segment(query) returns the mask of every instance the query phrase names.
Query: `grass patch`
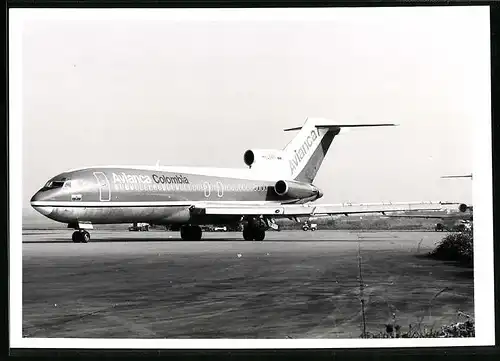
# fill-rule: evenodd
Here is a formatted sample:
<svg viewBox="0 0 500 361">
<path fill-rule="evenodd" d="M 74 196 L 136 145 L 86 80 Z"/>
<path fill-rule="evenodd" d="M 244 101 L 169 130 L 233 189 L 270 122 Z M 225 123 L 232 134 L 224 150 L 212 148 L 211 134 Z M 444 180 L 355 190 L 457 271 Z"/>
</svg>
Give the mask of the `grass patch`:
<svg viewBox="0 0 500 361">
<path fill-rule="evenodd" d="M 445 325 L 438 329 L 422 327 L 423 315 L 416 325 L 409 324 L 407 331 L 402 330 L 401 326 L 396 323 L 396 313 L 392 314 L 393 318 L 391 323 L 385 325 L 385 331 L 371 332 L 366 330 L 365 308 L 364 295 L 364 285 L 362 271 L 361 245 L 358 239 L 358 260 L 359 272 L 358 276 L 359 282 L 359 296 L 361 304 L 362 323 L 361 326 L 361 338 L 452 338 L 475 337 L 475 320 L 470 316 L 462 312 L 458 311 L 458 316 L 465 317 L 465 321 L 456 323 Z M 467 231 L 462 233 L 450 234 L 444 237 L 433 251 L 429 253 L 431 257 L 444 260 L 451 260 L 472 265 L 473 255 L 473 235 L 472 231 Z M 451 288 L 445 287 L 434 295 L 434 297 L 429 301 L 428 312 L 430 318 L 433 301 L 441 294 Z"/>
<path fill-rule="evenodd" d="M 465 232 L 450 234 L 444 237 L 438 244 L 435 249 L 428 254 L 429 257 L 440 260 L 449 261 L 455 261 L 468 266 L 473 267 L 473 231 L 465 231 Z"/>
<path fill-rule="evenodd" d="M 386 330 L 376 333 L 366 332 L 364 338 L 456 338 L 475 337 L 475 320 L 466 314 L 467 320 L 465 321 L 443 326 L 439 329 L 436 330 L 432 328 L 421 328 L 420 325 L 415 326 L 409 325 L 408 331 L 402 331 L 400 325 L 391 325 L 393 324 L 386 325 Z"/>
<path fill-rule="evenodd" d="M 357 216 L 341 217 L 337 217 L 333 219 L 327 217 L 315 219 L 311 222 L 317 224 L 319 230 L 355 230 L 359 231 L 372 230 L 379 230 L 383 231 L 392 230 L 396 231 L 401 230 L 419 230 L 434 231 L 436 222 L 431 219 L 407 218 L 380 218 L 380 216 L 370 216 L 361 217 Z M 281 230 L 302 230 L 302 226 L 305 219 L 301 219 L 301 222 L 298 223 L 294 221 L 283 219 L 279 219 L 275 221 L 279 225 Z"/>
</svg>

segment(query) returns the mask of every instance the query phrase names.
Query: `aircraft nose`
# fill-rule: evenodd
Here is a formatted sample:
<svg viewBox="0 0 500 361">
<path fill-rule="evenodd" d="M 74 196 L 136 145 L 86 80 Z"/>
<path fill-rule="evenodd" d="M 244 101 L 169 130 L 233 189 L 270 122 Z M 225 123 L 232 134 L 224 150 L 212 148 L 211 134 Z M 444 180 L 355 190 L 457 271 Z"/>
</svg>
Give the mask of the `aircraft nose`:
<svg viewBox="0 0 500 361">
<path fill-rule="evenodd" d="M 53 207 L 41 204 L 40 204 L 42 201 L 46 200 L 46 196 L 40 191 L 39 191 L 33 195 L 30 201 L 31 206 L 38 212 L 45 216 L 47 216 L 52 213 L 53 209 Z"/>
<path fill-rule="evenodd" d="M 35 205 L 43 201 L 51 200 L 50 199 L 50 194 L 47 194 L 50 192 L 40 190 L 33 195 L 30 201 L 31 205 Z"/>
<path fill-rule="evenodd" d="M 31 204 L 33 205 L 34 202 L 37 202 L 41 200 L 40 192 L 36 192 L 38 193 L 35 193 L 32 197 L 30 201 Z"/>
<path fill-rule="evenodd" d="M 323 192 L 322 191 L 318 189 L 317 192 L 318 192 L 317 199 L 324 197 L 323 196 Z"/>
</svg>

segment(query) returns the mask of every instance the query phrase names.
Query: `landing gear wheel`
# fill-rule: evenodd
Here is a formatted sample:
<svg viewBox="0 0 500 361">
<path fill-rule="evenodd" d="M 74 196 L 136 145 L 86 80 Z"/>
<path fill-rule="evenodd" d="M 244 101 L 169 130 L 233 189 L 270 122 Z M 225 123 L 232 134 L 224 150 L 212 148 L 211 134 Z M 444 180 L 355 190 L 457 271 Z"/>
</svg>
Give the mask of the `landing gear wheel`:
<svg viewBox="0 0 500 361">
<path fill-rule="evenodd" d="M 192 237 L 194 241 L 200 241 L 202 237 L 202 232 L 201 227 L 197 226 L 193 226 L 192 229 Z"/>
<path fill-rule="evenodd" d="M 86 231 L 83 231 L 81 234 L 81 242 L 84 243 L 88 243 L 86 242 L 90 241 L 90 233 Z"/>
<path fill-rule="evenodd" d="M 86 243 L 90 241 L 90 233 L 87 231 L 75 231 L 72 235 L 72 241 L 75 243 Z"/>
<path fill-rule="evenodd" d="M 243 231 L 243 236 L 244 240 L 249 241 L 263 241 L 265 237 L 265 230 L 257 228 L 249 227 L 245 227 Z"/>
<path fill-rule="evenodd" d="M 197 226 L 182 226 L 180 230 L 181 238 L 182 240 L 187 241 L 200 241 L 202 237 L 202 232 L 201 227 Z"/>
<path fill-rule="evenodd" d="M 244 240 L 248 241 L 252 241 L 253 239 L 253 233 L 251 228 L 245 227 L 243 231 L 243 236 Z"/>
<path fill-rule="evenodd" d="M 253 238 L 254 240 L 259 242 L 264 240 L 265 236 L 265 231 L 261 229 L 255 229 L 253 233 Z"/>
</svg>

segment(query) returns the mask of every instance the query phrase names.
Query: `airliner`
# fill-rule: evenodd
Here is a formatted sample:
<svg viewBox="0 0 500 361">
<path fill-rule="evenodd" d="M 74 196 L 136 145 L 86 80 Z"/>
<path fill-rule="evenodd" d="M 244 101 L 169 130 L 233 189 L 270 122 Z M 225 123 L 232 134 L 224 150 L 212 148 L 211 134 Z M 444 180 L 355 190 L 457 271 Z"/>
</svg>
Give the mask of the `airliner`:
<svg viewBox="0 0 500 361">
<path fill-rule="evenodd" d="M 435 231 L 454 231 L 463 232 L 472 229 L 473 225 L 473 218 L 472 207 L 464 207 L 465 211 L 455 212 L 443 214 L 417 214 L 397 215 L 393 215 L 387 216 L 393 218 L 409 218 L 416 219 L 414 218 L 427 219 L 434 219 L 438 220 L 435 226 Z"/>
<path fill-rule="evenodd" d="M 435 231 L 456 231 L 461 232 L 473 230 L 473 205 L 462 207 L 461 212 L 450 212 L 449 208 L 447 213 L 438 215 L 434 214 L 426 214 L 394 215 L 389 217 L 408 218 L 413 218 L 434 219 L 439 220 L 435 226 Z M 466 174 L 464 175 L 453 175 L 441 176 L 442 179 L 461 178 L 466 178 L 473 179 L 473 174 Z"/>
<path fill-rule="evenodd" d="M 275 219 L 284 217 L 298 221 L 297 217 L 303 216 L 397 212 L 413 210 L 439 210 L 449 206 L 462 209 L 465 204 L 446 202 L 416 202 L 353 204 L 314 204 L 324 193 L 313 183 L 319 169 L 335 137 L 350 128 L 396 126 L 388 123 L 372 124 L 341 124 L 322 118 L 307 118 L 302 126 L 284 130 L 299 132 L 283 149 L 250 149 L 244 152 L 243 157 L 246 168 L 214 168 L 163 166 L 99 166 L 69 170 L 53 177 L 31 198 L 31 205 L 36 211 L 53 220 L 67 224 L 68 228 L 75 230 L 71 239 L 76 243 L 86 243 L 91 239 L 88 230 L 97 224 L 142 223 L 168 226 L 179 231 L 182 240 L 199 241 L 202 237 L 201 225 L 242 225 L 244 241 L 264 241 L 266 230 L 277 227 Z"/>
</svg>

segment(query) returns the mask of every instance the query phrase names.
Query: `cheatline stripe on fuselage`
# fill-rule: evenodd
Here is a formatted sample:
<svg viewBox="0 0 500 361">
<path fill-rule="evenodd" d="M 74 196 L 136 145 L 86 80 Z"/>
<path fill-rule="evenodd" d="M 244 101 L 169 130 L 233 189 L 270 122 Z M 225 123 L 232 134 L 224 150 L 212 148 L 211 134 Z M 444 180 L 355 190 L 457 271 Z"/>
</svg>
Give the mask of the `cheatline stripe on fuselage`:
<svg viewBox="0 0 500 361">
<path fill-rule="evenodd" d="M 84 202 L 74 201 L 70 202 L 66 201 L 34 201 L 30 204 L 35 207 L 82 207 L 157 207 L 202 205 L 219 206 L 231 206 L 235 207 L 240 206 L 281 205 L 282 203 L 274 201 L 262 201 L 258 202 L 254 201 L 227 201 L 223 202 L 211 201 L 156 201 L 130 202 L 98 201 Z"/>
</svg>

